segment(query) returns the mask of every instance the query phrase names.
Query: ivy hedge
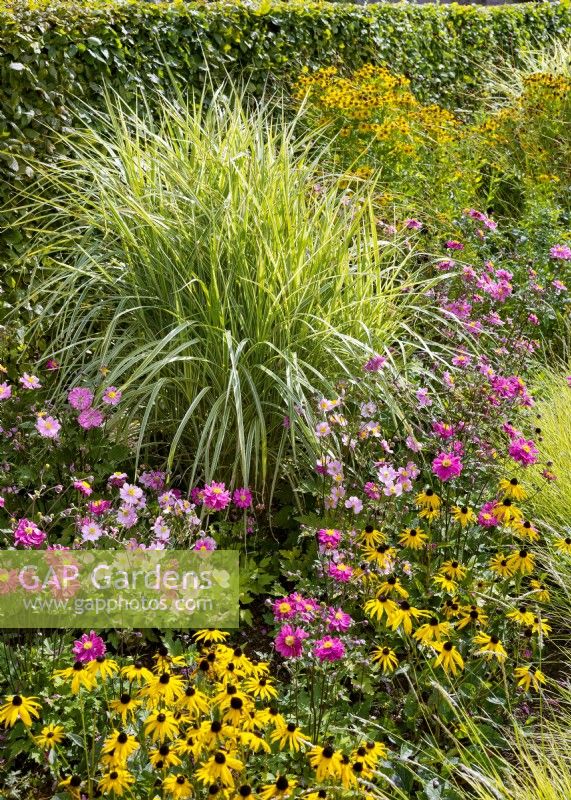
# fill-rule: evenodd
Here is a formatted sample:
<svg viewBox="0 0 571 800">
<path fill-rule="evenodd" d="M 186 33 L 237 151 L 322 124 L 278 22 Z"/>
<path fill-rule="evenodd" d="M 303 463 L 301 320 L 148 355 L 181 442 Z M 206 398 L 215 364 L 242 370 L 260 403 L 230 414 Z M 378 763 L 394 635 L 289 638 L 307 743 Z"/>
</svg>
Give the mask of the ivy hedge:
<svg viewBox="0 0 571 800">
<path fill-rule="evenodd" d="M 25 156 L 53 156 L 55 139 L 51 132 L 73 125 L 77 98 L 83 101 L 79 113 L 89 124 L 91 108 L 101 107 L 105 83 L 129 97 L 143 84 L 161 84 L 169 70 L 182 82 L 201 88 L 207 72 L 215 84 L 228 75 L 246 75 L 254 92 L 271 80 L 289 79 L 303 66 L 311 68 L 344 60 L 352 68 L 366 62 L 384 63 L 409 77 L 421 97 L 451 105 L 466 102 L 467 95 L 479 83 L 481 58 L 493 61 L 507 56 L 516 60 L 522 49 L 543 44 L 555 37 L 568 38 L 571 32 L 571 7 L 569 0 L 494 7 L 387 4 L 364 6 L 349 4 L 278 2 L 266 0 L 248 4 L 228 1 L 155 3 L 135 0 L 1 0 L 0 9 L 0 200 L 30 173 Z M 10 246 L 10 234 L 3 242 Z"/>
</svg>

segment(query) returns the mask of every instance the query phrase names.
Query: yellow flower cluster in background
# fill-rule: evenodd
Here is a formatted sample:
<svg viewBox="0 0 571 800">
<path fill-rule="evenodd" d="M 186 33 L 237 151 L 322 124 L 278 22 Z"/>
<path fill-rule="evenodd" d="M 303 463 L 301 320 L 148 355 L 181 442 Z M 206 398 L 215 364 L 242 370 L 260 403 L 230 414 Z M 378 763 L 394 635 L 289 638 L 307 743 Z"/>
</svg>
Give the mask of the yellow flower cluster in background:
<svg viewBox="0 0 571 800">
<path fill-rule="evenodd" d="M 394 75 L 384 67 L 366 65 L 350 75 L 341 75 L 336 67 L 323 68 L 309 75 L 301 75 L 296 86 L 296 96 L 298 100 L 304 99 L 319 112 L 319 120 L 324 123 L 336 122 L 339 126 L 339 133 L 343 138 L 356 137 L 362 141 L 371 138 L 377 143 L 382 143 L 393 156 L 413 156 L 419 148 L 445 144 L 453 141 L 457 134 L 459 124 L 453 114 L 437 105 L 423 105 L 412 93 L 409 80 L 404 75 Z"/>
</svg>

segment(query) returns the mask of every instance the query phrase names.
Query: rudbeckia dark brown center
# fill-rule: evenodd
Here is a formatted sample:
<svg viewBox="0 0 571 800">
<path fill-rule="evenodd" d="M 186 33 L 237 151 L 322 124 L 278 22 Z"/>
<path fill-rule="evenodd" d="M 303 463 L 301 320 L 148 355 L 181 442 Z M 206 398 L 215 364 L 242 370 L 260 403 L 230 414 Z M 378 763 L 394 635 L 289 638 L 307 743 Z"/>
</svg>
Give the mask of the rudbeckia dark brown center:
<svg viewBox="0 0 571 800">
<path fill-rule="evenodd" d="M 18 695 L 14 695 L 13 699 L 12 700 L 12 705 L 17 707 L 22 705 L 23 702 L 21 697 Z"/>
<path fill-rule="evenodd" d="M 289 782 L 285 776 L 280 776 L 276 781 L 275 785 L 278 790 L 283 792 L 287 790 L 289 786 Z"/>
<path fill-rule="evenodd" d="M 126 705 L 130 704 L 131 699 L 130 695 L 125 693 L 120 696 L 120 700 L 121 704 Z"/>
<path fill-rule="evenodd" d="M 120 732 L 117 737 L 117 741 L 121 744 L 125 744 L 128 740 L 128 735 L 124 732 Z"/>
<path fill-rule="evenodd" d="M 329 745 L 328 745 L 323 748 L 322 755 L 325 758 L 332 758 L 334 754 L 334 749 Z"/>
<path fill-rule="evenodd" d="M 288 732 L 292 733 L 296 730 L 296 726 L 295 723 L 289 723 L 287 726 L 287 728 Z"/>
<path fill-rule="evenodd" d="M 226 757 L 223 753 L 219 752 L 218 751 L 215 755 L 214 759 L 216 763 L 221 765 L 226 763 Z"/>
</svg>

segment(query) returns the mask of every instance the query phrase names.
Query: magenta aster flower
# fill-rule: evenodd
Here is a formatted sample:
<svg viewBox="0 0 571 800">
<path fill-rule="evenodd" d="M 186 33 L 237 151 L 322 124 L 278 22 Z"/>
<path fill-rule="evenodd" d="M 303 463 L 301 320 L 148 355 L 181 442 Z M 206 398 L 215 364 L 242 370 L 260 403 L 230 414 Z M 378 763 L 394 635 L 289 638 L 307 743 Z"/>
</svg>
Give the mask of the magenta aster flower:
<svg viewBox="0 0 571 800">
<path fill-rule="evenodd" d="M 329 630 L 343 632 L 348 630 L 353 621 L 350 615 L 343 611 L 343 609 L 330 607 L 328 610 L 328 615 L 326 619 Z"/>
<path fill-rule="evenodd" d="M 94 501 L 93 501 L 88 504 L 88 509 L 90 513 L 96 516 L 100 516 L 107 512 L 110 509 L 112 504 L 110 500 L 99 499 Z"/>
<path fill-rule="evenodd" d="M 272 604 L 273 615 L 276 620 L 292 619 L 296 614 L 297 610 L 295 603 L 288 597 L 283 597 L 275 600 Z"/>
<path fill-rule="evenodd" d="M 141 474 L 138 480 L 145 488 L 159 492 L 163 490 L 165 481 L 165 473 L 159 470 L 145 471 Z"/>
<path fill-rule="evenodd" d="M 315 644 L 313 650 L 314 655 L 322 662 L 324 661 L 335 662 L 343 658 L 345 652 L 345 648 L 343 643 L 340 639 L 335 637 L 326 636 L 319 640 Z"/>
<path fill-rule="evenodd" d="M 67 398 L 69 404 L 77 411 L 84 411 L 90 408 L 92 404 L 94 395 L 92 391 L 85 387 L 76 387 L 69 391 Z"/>
<path fill-rule="evenodd" d="M 365 483 L 363 489 L 364 492 L 369 499 L 375 500 L 379 500 L 381 497 L 381 492 L 378 484 L 368 481 L 370 482 Z"/>
<path fill-rule="evenodd" d="M 571 260 L 571 247 L 564 245 L 556 245 L 550 248 L 550 254 L 551 258 L 561 260 Z"/>
<path fill-rule="evenodd" d="M 405 227 L 409 229 L 410 230 L 419 230 L 422 228 L 422 224 L 423 223 L 418 220 L 413 218 L 408 218 L 410 219 L 405 220 Z"/>
<path fill-rule="evenodd" d="M 10 398 L 12 394 L 12 387 L 6 382 L 2 382 L 4 383 L 0 383 L 0 400 L 5 400 Z"/>
<path fill-rule="evenodd" d="M 27 549 L 36 549 L 41 547 L 48 535 L 43 531 L 32 521 L 22 517 L 18 522 L 14 532 L 14 542 L 16 546 L 20 545 Z"/>
<path fill-rule="evenodd" d="M 341 531 L 334 529 L 321 529 L 317 531 L 318 542 L 326 549 L 335 549 L 339 544 L 341 540 Z"/>
<path fill-rule="evenodd" d="M 328 569 L 328 574 L 338 582 L 346 583 L 351 579 L 353 572 L 352 567 L 342 562 L 340 563 L 331 562 Z"/>
<path fill-rule="evenodd" d="M 119 472 L 115 472 L 111 475 L 110 475 L 107 481 L 109 485 L 115 488 L 119 488 L 123 486 L 127 482 L 128 476 L 126 473 Z"/>
<path fill-rule="evenodd" d="M 285 658 L 297 658 L 302 654 L 303 646 L 303 641 L 310 635 L 299 627 L 295 628 L 291 624 L 286 624 L 281 628 L 276 637 L 275 642 L 275 647 L 278 653 Z"/>
<path fill-rule="evenodd" d="M 461 460 L 458 456 L 451 453 L 442 452 L 432 461 L 432 471 L 440 480 L 445 481 L 458 477 L 462 471 L 463 467 Z"/>
<path fill-rule="evenodd" d="M 201 536 L 203 537 L 198 538 L 194 545 L 193 549 L 199 551 L 206 551 L 210 552 L 217 549 L 217 544 L 214 538 L 206 536 Z"/>
<path fill-rule="evenodd" d="M 62 426 L 57 419 L 48 415 L 38 415 L 35 426 L 40 435 L 45 438 L 56 439 Z"/>
<path fill-rule="evenodd" d="M 87 480 L 75 480 L 73 483 L 73 487 L 78 491 L 85 496 L 90 496 L 93 492 L 91 485 Z"/>
<path fill-rule="evenodd" d="M 478 524 L 484 528 L 499 527 L 500 522 L 493 512 L 497 504 L 495 500 L 484 503 L 478 515 Z"/>
<path fill-rule="evenodd" d="M 448 240 L 445 245 L 446 248 L 451 250 L 455 250 L 459 251 L 464 249 L 464 245 L 460 242 L 456 240 Z"/>
<path fill-rule="evenodd" d="M 122 392 L 113 386 L 108 386 L 105 390 L 102 397 L 102 402 L 108 405 L 114 406 L 118 404 L 121 400 L 122 396 Z"/>
<path fill-rule="evenodd" d="M 88 634 L 83 634 L 80 639 L 76 640 L 73 646 L 72 651 L 77 660 L 82 663 L 87 663 L 105 655 L 106 650 L 106 646 L 103 640 L 92 630 Z"/>
<path fill-rule="evenodd" d="M 77 419 L 79 426 L 86 430 L 102 427 L 104 420 L 104 415 L 99 409 L 89 408 L 80 413 Z"/>
<path fill-rule="evenodd" d="M 364 365 L 363 369 L 368 372 L 377 372 L 384 368 L 387 363 L 387 359 L 380 355 L 375 355 Z"/>
<path fill-rule="evenodd" d="M 246 509 L 250 507 L 252 503 L 252 494 L 249 488 L 245 487 L 235 489 L 232 497 L 234 505 L 238 508 L 242 509 Z"/>
<path fill-rule="evenodd" d="M 512 441 L 509 446 L 508 453 L 514 460 L 526 466 L 536 463 L 539 455 L 539 451 L 534 442 L 521 437 Z"/>
<path fill-rule="evenodd" d="M 223 510 L 227 507 L 231 500 L 230 492 L 225 487 L 225 483 L 218 483 L 213 481 L 211 484 L 205 486 L 203 492 L 203 504 L 208 510 L 215 511 Z"/>
</svg>

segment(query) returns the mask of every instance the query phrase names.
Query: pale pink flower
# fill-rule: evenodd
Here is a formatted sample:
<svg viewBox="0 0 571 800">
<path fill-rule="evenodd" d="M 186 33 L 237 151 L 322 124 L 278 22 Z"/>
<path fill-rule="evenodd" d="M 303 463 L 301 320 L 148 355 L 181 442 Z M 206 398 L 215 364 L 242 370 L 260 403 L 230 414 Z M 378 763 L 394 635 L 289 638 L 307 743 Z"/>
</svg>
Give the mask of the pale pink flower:
<svg viewBox="0 0 571 800">
<path fill-rule="evenodd" d="M 38 415 L 35 426 L 40 435 L 45 438 L 56 439 L 62 426 L 57 419 L 51 416 L 45 415 Z"/>
<path fill-rule="evenodd" d="M 20 384 L 25 388 L 31 390 L 41 388 L 41 384 L 37 376 L 28 374 L 26 371 L 19 379 Z"/>
<path fill-rule="evenodd" d="M 118 404 L 121 400 L 122 396 L 122 392 L 114 386 L 110 386 L 105 389 L 102 398 L 102 402 L 108 405 L 114 406 Z"/>
</svg>

